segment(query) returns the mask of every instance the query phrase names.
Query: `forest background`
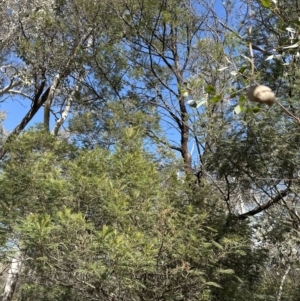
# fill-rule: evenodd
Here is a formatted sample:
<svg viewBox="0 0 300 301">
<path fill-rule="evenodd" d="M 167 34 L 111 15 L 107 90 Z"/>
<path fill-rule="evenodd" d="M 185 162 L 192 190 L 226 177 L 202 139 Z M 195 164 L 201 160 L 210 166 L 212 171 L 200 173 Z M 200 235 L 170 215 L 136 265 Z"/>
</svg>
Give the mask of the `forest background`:
<svg viewBox="0 0 300 301">
<path fill-rule="evenodd" d="M 0 249 L 2 301 L 19 300 L 59 301 L 68 300 L 132 300 L 136 301 L 201 300 L 206 301 L 299 300 L 300 217 L 298 213 L 300 186 L 299 152 L 300 96 L 299 82 L 300 4 L 297 0 L 245 0 L 224 2 L 208 0 L 4 0 L 0 8 L 0 93 L 1 109 L 9 108 L 7 121 L 5 112 L 1 111 L 0 168 Z M 246 91 L 252 84 L 262 84 L 271 88 L 277 97 L 272 106 L 250 102 L 246 97 Z M 28 110 L 22 115 L 15 109 L 17 102 Z M 16 124 L 12 130 L 10 117 Z"/>
</svg>

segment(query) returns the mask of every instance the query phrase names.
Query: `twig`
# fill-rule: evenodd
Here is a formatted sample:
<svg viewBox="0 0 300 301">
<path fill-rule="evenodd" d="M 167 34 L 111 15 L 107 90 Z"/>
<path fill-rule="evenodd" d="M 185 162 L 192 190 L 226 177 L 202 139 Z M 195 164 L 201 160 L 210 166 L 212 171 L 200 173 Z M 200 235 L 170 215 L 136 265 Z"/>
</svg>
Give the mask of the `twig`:
<svg viewBox="0 0 300 301">
<path fill-rule="evenodd" d="M 289 111 L 275 98 L 275 102 L 285 111 L 285 113 L 297 121 L 297 122 L 300 126 L 300 118 L 299 118 L 294 115 Z"/>
</svg>

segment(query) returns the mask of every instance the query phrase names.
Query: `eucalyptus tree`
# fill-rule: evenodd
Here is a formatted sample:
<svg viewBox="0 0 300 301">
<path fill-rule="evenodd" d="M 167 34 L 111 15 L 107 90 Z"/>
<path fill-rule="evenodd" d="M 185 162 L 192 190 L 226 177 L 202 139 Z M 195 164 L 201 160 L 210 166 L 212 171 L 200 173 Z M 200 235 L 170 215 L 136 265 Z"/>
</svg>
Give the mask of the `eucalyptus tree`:
<svg viewBox="0 0 300 301">
<path fill-rule="evenodd" d="M 153 108 L 159 115 L 163 136 L 146 126 L 145 133 L 155 142 L 179 153 L 184 163 L 185 174 L 197 178 L 198 182 L 208 181 L 222 193 L 222 199 L 227 205 L 228 213 L 242 213 L 241 219 L 257 214 L 283 198 L 288 192 L 290 188 L 283 189 L 271 184 L 269 188 L 253 179 L 255 177 L 264 178 L 269 170 L 266 149 L 273 143 L 268 137 L 275 136 L 282 126 L 268 114 L 279 114 L 274 111 L 266 111 L 264 107 L 259 108 L 246 101 L 246 91 L 253 81 L 259 82 L 263 76 L 256 72 L 250 52 L 254 50 L 266 56 L 269 52 L 261 48 L 259 43 L 249 40 L 249 30 L 253 27 L 251 23 L 247 23 L 249 3 L 223 4 L 223 15 L 214 8 L 219 3 L 169 0 L 157 3 L 145 1 L 126 1 L 115 7 L 114 11 L 123 23 L 123 35 L 124 51 L 130 65 L 126 78 L 132 98 L 136 99 L 132 111 L 145 107 L 145 113 L 151 115 Z M 249 134 L 253 123 L 260 132 L 262 119 L 268 123 L 269 131 L 262 139 L 266 139 L 265 149 L 255 149 L 255 140 L 259 133 Z M 251 189 L 265 200 L 265 208 L 252 201 Z M 231 16 L 239 10 L 242 11 L 233 22 Z M 245 207 L 242 212 L 238 212 L 237 203 Z M 265 170 L 259 164 L 262 158 L 266 164 Z M 245 202 L 240 200 L 243 193 L 249 199 Z M 256 9 L 251 6 L 251 17 Z M 286 164 L 279 158 L 281 166 Z M 255 118 L 261 119 L 256 123 Z"/>
<path fill-rule="evenodd" d="M 52 132 L 57 134 L 69 113 L 74 106 L 84 102 L 92 103 L 96 97 L 102 99 L 106 97 L 103 91 L 104 83 L 98 82 L 99 88 L 95 90 L 93 96 L 84 97 L 81 91 L 85 91 L 88 86 L 85 82 L 90 79 L 91 74 L 89 68 L 91 58 L 97 53 L 104 56 L 109 52 L 113 44 L 118 42 L 119 29 L 118 23 L 105 17 L 110 14 L 110 3 L 105 1 L 98 2 L 88 1 L 6 1 L 1 8 L 1 42 L 1 75 L 2 87 L 0 91 L 3 100 L 9 97 L 17 99 L 28 99 L 32 104 L 31 108 L 13 131 L 12 135 L 20 133 L 42 106 L 44 110 L 44 124 L 46 128 L 50 129 L 50 114 L 54 114 L 55 122 Z M 104 69 L 109 65 L 102 64 L 102 68 L 107 72 L 113 71 Z"/>
<path fill-rule="evenodd" d="M 241 53 L 247 64 L 231 73 L 233 77 L 230 99 L 234 104 L 237 115 L 227 115 L 227 119 L 233 126 L 222 132 L 216 137 L 215 150 L 207 156 L 206 170 L 217 177 L 213 180 L 229 201 L 233 200 L 235 194 L 243 208 L 239 216 L 240 220 L 254 216 L 252 227 L 257 228 L 256 239 L 259 244 L 267 246 L 270 251 L 270 259 L 268 267 L 265 272 L 260 298 L 271 298 L 292 300 L 297 289 L 294 279 L 298 277 L 299 261 L 299 214 L 299 114 L 298 63 L 299 65 L 298 42 L 299 23 L 298 18 L 298 1 L 248 1 L 244 5 L 249 5 L 248 15 L 245 13 L 244 31 L 231 24 L 228 28 L 243 46 Z M 255 106 L 247 101 L 245 97 L 245 92 L 249 86 L 254 84 L 264 84 L 270 86 L 276 94 L 276 101 L 273 107 Z M 234 67 L 234 63 L 228 62 L 226 71 Z"/>
</svg>

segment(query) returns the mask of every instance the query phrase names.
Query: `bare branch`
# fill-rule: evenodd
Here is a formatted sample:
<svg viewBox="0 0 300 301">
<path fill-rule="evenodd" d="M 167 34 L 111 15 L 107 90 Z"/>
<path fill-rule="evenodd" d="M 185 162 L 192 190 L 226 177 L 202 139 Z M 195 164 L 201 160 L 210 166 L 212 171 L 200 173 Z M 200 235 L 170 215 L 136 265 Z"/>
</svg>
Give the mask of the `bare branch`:
<svg viewBox="0 0 300 301">
<path fill-rule="evenodd" d="M 26 94 L 21 91 L 13 90 L 9 90 L 9 93 L 14 94 L 20 95 L 31 100 L 32 100 L 32 97 L 27 94 Z"/>
<path fill-rule="evenodd" d="M 2 89 L 0 91 L 0 96 L 8 92 L 13 92 L 10 89 L 17 86 L 21 84 L 21 81 L 14 82 L 13 79 L 12 79 L 9 85 L 8 85 Z"/>
<path fill-rule="evenodd" d="M 243 220 L 251 216 L 253 216 L 269 208 L 273 205 L 277 203 L 285 197 L 290 193 L 290 188 L 286 188 L 285 190 L 282 190 L 278 192 L 277 196 L 276 196 L 273 198 L 272 198 L 267 202 L 261 205 L 259 205 L 255 208 L 249 211 L 238 216 L 239 219 Z"/>
</svg>

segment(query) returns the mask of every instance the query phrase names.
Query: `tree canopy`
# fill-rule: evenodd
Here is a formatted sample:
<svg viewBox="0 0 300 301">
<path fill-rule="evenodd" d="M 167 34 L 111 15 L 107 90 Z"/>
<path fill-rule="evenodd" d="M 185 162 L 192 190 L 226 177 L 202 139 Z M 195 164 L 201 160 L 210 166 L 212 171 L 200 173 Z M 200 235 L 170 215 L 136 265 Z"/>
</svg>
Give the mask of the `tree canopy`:
<svg viewBox="0 0 300 301">
<path fill-rule="evenodd" d="M 0 101 L 13 107 L 15 101 L 29 105 L 28 111 L 13 130 L 5 127 L 5 111 L 0 114 L 0 252 L 2 301 L 21 300 L 108 300 L 169 301 L 298 300 L 299 256 L 299 127 L 300 123 L 299 86 L 299 2 L 295 0 L 210 1 L 170 0 L 153 1 L 149 0 L 45 0 L 8 0 L 0 7 Z M 272 101 L 261 101 L 263 94 L 250 96 L 258 85 L 268 87 L 261 93 L 272 93 Z M 32 120 L 41 110 L 44 114 L 39 123 L 33 125 Z"/>
</svg>

